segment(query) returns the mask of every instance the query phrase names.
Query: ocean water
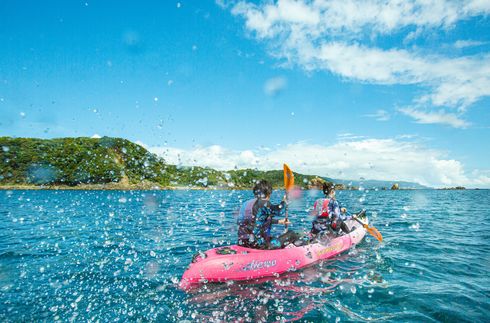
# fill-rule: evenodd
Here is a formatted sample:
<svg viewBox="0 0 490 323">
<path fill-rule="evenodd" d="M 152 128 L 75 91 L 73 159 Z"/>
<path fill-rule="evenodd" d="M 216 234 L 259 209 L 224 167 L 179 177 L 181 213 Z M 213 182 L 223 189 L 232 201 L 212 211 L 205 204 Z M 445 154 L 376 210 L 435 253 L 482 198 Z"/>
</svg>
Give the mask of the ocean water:
<svg viewBox="0 0 490 323">
<path fill-rule="evenodd" d="M 234 243 L 236 238 L 235 212 L 242 202 L 252 196 L 246 191 L 0 191 L 0 321 L 139 321 L 180 322 L 208 321 L 275 322 L 287 321 L 314 322 L 351 321 L 482 322 L 490 319 L 490 190 L 455 191 L 417 190 L 413 191 L 337 191 L 338 199 L 353 212 L 365 208 L 372 223 L 385 236 L 382 244 L 369 236 L 359 245 L 335 258 L 279 278 L 250 283 L 210 284 L 188 294 L 176 287 L 182 274 L 197 251 Z M 311 219 L 308 215 L 308 208 L 319 195 L 316 191 L 307 192 L 290 207 L 291 230 L 309 229 Z M 279 201 L 281 192 L 276 192 L 272 199 Z"/>
</svg>

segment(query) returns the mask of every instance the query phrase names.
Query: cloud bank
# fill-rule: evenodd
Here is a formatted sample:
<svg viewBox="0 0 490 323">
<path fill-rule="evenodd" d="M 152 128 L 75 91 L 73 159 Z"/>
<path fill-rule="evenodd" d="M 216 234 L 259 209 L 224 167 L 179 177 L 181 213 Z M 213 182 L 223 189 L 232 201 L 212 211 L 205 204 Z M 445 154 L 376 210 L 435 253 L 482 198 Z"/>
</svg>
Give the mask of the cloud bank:
<svg viewBox="0 0 490 323">
<path fill-rule="evenodd" d="M 415 142 L 403 139 L 351 139 L 347 136 L 330 145 L 320 145 L 303 142 L 272 148 L 263 148 L 255 150 L 232 150 L 216 145 L 186 149 L 167 147 L 147 147 L 150 151 L 165 158 L 168 163 L 189 166 L 206 166 L 221 170 L 230 170 L 236 168 L 255 168 L 263 170 L 280 169 L 283 162 L 288 163 L 293 170 L 301 173 L 343 179 L 359 180 L 361 178 L 394 181 L 410 181 L 434 187 L 444 187 L 462 185 L 469 187 L 490 187 L 490 172 L 476 171 L 469 174 L 465 172 L 463 164 L 456 160 L 447 158 L 443 152 L 427 148 Z"/>
</svg>

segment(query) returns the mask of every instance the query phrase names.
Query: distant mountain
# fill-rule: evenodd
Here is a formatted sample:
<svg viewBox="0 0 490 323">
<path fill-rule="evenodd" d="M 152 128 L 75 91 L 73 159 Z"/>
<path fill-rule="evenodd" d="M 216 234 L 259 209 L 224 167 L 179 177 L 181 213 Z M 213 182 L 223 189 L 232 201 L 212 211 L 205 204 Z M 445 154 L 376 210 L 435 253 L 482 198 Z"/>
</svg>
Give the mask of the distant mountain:
<svg viewBox="0 0 490 323">
<path fill-rule="evenodd" d="M 115 188 L 190 187 L 250 188 L 257 179 L 265 179 L 270 181 L 274 187 L 283 187 L 283 170 L 261 171 L 249 169 L 225 171 L 225 172 L 203 167 L 183 167 L 167 164 L 165 160 L 148 151 L 143 147 L 125 139 L 105 137 L 101 138 L 85 138 L 87 137 L 48 139 L 0 137 L 0 184 L 6 186 L 32 185 L 53 186 L 65 186 L 74 187 L 82 185 L 104 185 Z M 295 173 L 296 184 L 306 188 L 316 176 L 306 175 Z"/>
<path fill-rule="evenodd" d="M 164 161 L 153 154 L 149 153 L 146 149 L 125 139 L 105 137 L 101 138 L 63 138 L 44 140 L 45 139 L 0 137 L 0 184 L 35 184 L 46 185 L 51 184 L 73 186 L 81 184 L 104 184 L 123 181 L 134 183 L 146 180 L 160 183 L 164 185 L 168 183 L 168 177 L 162 172 L 166 167 Z"/>
<path fill-rule="evenodd" d="M 345 180 L 335 179 L 324 177 L 322 177 L 326 180 L 338 184 L 342 184 L 347 187 L 353 186 L 358 188 L 361 187 L 368 189 L 378 188 L 379 189 L 385 188 L 390 189 L 394 183 L 398 183 L 400 189 L 427 189 L 431 187 L 424 186 L 420 184 L 412 182 L 400 181 L 392 180 L 394 181 L 372 180 Z"/>
</svg>

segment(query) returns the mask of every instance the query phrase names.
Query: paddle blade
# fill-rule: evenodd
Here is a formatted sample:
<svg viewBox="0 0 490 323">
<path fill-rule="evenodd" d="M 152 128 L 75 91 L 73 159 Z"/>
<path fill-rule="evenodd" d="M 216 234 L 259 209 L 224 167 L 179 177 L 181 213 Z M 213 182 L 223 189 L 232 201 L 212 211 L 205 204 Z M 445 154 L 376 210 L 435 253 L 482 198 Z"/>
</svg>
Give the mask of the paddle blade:
<svg viewBox="0 0 490 323">
<path fill-rule="evenodd" d="M 294 185 L 294 177 L 293 173 L 287 164 L 285 164 L 283 165 L 284 171 L 284 184 L 286 191 L 289 191 Z"/>
<path fill-rule="evenodd" d="M 366 224 L 363 225 L 369 234 L 370 234 L 374 237 L 380 242 L 382 242 L 383 239 L 381 233 L 374 227 L 370 227 Z"/>
</svg>

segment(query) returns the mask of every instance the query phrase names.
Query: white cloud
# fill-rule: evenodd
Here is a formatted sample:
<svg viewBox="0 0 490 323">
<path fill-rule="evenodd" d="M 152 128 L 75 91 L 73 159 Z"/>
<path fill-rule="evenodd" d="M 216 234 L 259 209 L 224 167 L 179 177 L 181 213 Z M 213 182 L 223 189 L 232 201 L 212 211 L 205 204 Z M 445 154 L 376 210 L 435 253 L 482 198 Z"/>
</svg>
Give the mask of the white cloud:
<svg viewBox="0 0 490 323">
<path fill-rule="evenodd" d="M 357 140 L 366 139 L 366 137 L 346 132 L 348 133 L 341 133 L 337 134 L 337 137 L 339 141 L 345 141 L 347 140 L 352 141 Z"/>
<path fill-rule="evenodd" d="M 275 77 L 267 80 L 264 85 L 264 91 L 267 95 L 271 96 L 275 96 L 276 95 L 284 89 L 287 85 L 287 79 L 284 77 Z"/>
<path fill-rule="evenodd" d="M 99 139 L 102 137 L 98 134 L 95 134 L 91 136 L 91 138 L 95 139 Z"/>
<path fill-rule="evenodd" d="M 344 43 L 330 43 L 321 45 L 316 53 L 310 55 L 315 68 L 321 68 L 329 70 L 350 79 L 381 84 L 417 84 L 424 85 L 430 88 L 431 92 L 418 98 L 417 102 L 423 103 L 438 107 L 443 106 L 455 107 L 462 111 L 482 97 L 490 95 L 490 55 L 474 57 L 448 58 L 438 56 L 424 57 L 402 50 L 385 50 L 369 48 L 358 45 L 348 45 Z"/>
<path fill-rule="evenodd" d="M 215 3 L 219 6 L 224 9 L 228 7 L 228 5 L 226 1 L 224 0 L 215 0 Z"/>
<path fill-rule="evenodd" d="M 443 111 L 433 112 L 426 112 L 422 111 L 412 108 L 402 108 L 398 110 L 406 115 L 411 117 L 416 120 L 417 123 L 426 124 L 444 124 L 449 125 L 455 128 L 466 128 L 471 124 L 466 121 L 459 118 L 456 114 L 448 113 Z"/>
<path fill-rule="evenodd" d="M 168 163 L 181 165 L 196 166 L 206 166 L 222 170 L 228 170 L 236 168 L 256 168 L 264 170 L 277 169 L 285 162 L 294 170 L 302 173 L 342 179 L 351 179 L 355 180 L 361 178 L 394 181 L 410 181 L 437 187 L 443 187 L 461 185 L 472 187 L 490 187 L 490 171 L 476 171 L 470 174 L 466 173 L 463 165 L 460 161 L 446 158 L 443 152 L 427 148 L 413 141 L 398 139 L 367 139 L 349 140 L 343 139 L 332 145 L 319 145 L 300 142 L 282 147 L 241 151 L 231 150 L 217 145 L 187 149 L 152 147 L 148 148 L 153 152 L 165 158 Z"/>
<path fill-rule="evenodd" d="M 472 47 L 484 45 L 487 43 L 485 42 L 469 40 L 459 40 L 454 43 L 454 47 L 461 49 L 462 48 Z"/>
<path fill-rule="evenodd" d="M 364 116 L 369 117 L 376 119 L 378 121 L 386 121 L 390 120 L 390 115 L 387 111 L 380 109 L 381 110 L 377 110 L 375 113 L 371 114 L 367 114 Z"/>
<path fill-rule="evenodd" d="M 488 1 L 470 1 L 462 2 L 381 0 L 359 1 L 350 0 L 326 1 L 278 0 L 277 2 L 258 5 L 242 1 L 233 6 L 232 13 L 244 18 L 247 29 L 255 35 L 258 39 L 269 42 L 272 55 L 285 60 L 290 64 L 300 66 L 308 71 L 321 70 L 332 72 L 346 79 L 369 83 L 390 85 L 397 84 L 412 84 L 420 86 L 425 90 L 420 96 L 413 99 L 418 108 L 441 107 L 452 108 L 462 112 L 483 97 L 490 96 L 490 53 L 460 57 L 450 57 L 435 54 L 427 55 L 420 49 L 407 50 L 396 48 L 386 49 L 366 46 L 378 37 L 399 32 L 407 32 L 406 41 L 419 36 L 427 29 L 440 28 L 449 29 L 461 20 L 480 15 L 490 15 L 490 6 Z M 471 45 L 460 41 L 459 46 Z"/>
<path fill-rule="evenodd" d="M 462 1 L 456 2 L 416 0 L 409 1 L 403 0 L 318 0 L 314 1 L 292 0 L 279 0 L 272 3 L 267 1 L 260 6 L 246 1 L 241 1 L 233 6 L 232 11 L 235 15 L 245 16 L 247 28 L 257 33 L 259 37 L 269 37 L 283 33 L 286 29 L 290 32 L 294 32 L 293 27 L 314 36 L 330 34 L 336 35 L 340 34 L 355 37 L 355 33 L 363 37 L 367 29 L 376 34 L 387 34 L 396 32 L 407 27 L 436 28 L 442 27 L 449 28 L 459 20 L 490 13 L 490 6 L 487 1 Z"/>
<path fill-rule="evenodd" d="M 486 0 L 474 0 L 472 1 L 468 1 L 465 5 L 465 11 L 466 11 L 473 14 L 475 13 L 479 13 L 483 12 L 488 14 L 490 11 L 490 2 Z"/>
<path fill-rule="evenodd" d="M 188 166 L 204 166 L 222 170 L 229 170 L 236 167 L 241 168 L 254 168 L 258 166 L 259 161 L 254 152 L 249 150 L 241 151 L 231 151 L 218 145 L 213 145 L 205 147 L 199 146 L 188 150 L 172 147 L 145 147 L 152 152 L 162 157 L 168 162 L 172 164 Z"/>
</svg>

